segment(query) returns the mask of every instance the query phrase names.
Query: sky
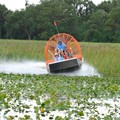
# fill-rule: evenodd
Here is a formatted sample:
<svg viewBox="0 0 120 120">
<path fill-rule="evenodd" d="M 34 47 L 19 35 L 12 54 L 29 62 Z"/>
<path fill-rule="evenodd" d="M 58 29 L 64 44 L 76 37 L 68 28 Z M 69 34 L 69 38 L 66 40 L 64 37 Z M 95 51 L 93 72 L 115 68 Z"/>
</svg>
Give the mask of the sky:
<svg viewBox="0 0 120 120">
<path fill-rule="evenodd" d="M 26 0 L 0 0 L 0 4 L 4 5 L 3 4 L 8 8 L 8 9 L 13 11 L 23 9 L 25 8 L 25 2 Z M 27 0 L 30 5 L 31 4 L 39 4 L 40 0 Z M 95 5 L 96 3 L 96 5 L 102 2 L 103 1 L 105 0 L 92 0 Z"/>
</svg>

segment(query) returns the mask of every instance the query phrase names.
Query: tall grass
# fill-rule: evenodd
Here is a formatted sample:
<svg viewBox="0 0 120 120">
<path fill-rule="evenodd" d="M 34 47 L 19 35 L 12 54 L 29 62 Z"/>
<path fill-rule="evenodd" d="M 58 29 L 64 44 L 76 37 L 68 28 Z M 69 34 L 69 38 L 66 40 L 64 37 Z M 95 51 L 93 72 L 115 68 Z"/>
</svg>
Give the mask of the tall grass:
<svg viewBox="0 0 120 120">
<path fill-rule="evenodd" d="M 25 60 L 29 59 L 34 60 L 39 60 L 43 61 L 44 59 L 44 47 L 46 42 L 44 41 L 33 41 L 29 40 L 31 41 L 25 40 L 0 40 L 0 59 L 11 60 L 11 59 L 14 60 L 23 60 L 27 59 Z"/>
<path fill-rule="evenodd" d="M 84 59 L 90 64 L 94 66 L 99 72 L 106 76 L 120 76 L 120 44 L 110 43 L 81 43 L 81 46 Z"/>
<path fill-rule="evenodd" d="M 108 43 L 87 43 L 83 42 L 81 43 L 80 43 L 82 51 L 83 56 L 85 61 L 90 64 L 94 66 L 102 75 L 107 76 L 120 76 L 120 44 Z M 46 42 L 47 41 L 37 41 L 19 40 L 0 40 L 0 59 L 11 60 L 26 60 L 24 59 L 44 61 L 45 60 L 44 55 L 44 49 Z"/>
</svg>

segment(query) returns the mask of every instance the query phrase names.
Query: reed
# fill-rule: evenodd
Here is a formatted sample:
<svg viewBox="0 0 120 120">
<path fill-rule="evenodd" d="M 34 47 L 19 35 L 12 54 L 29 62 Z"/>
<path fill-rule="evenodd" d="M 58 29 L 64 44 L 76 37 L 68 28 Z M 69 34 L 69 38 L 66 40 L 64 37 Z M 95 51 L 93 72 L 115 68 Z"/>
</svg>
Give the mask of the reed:
<svg viewBox="0 0 120 120">
<path fill-rule="evenodd" d="M 102 75 L 107 76 L 120 76 L 120 53 L 120 44 L 110 43 L 91 43 L 81 42 L 80 44 L 84 60 L 88 63 L 96 68 Z M 45 61 L 44 53 L 44 49 L 46 42 L 47 41 L 35 41 L 29 40 L 31 41 L 25 40 L 0 40 L 0 59 L 3 60 L 20 60 L 18 61 L 26 60 L 30 60 Z"/>
<path fill-rule="evenodd" d="M 0 40 L 0 57 L 3 61 L 4 59 L 7 60 L 29 60 L 27 59 L 32 60 L 39 60 L 44 61 L 44 47 L 46 42 L 44 41 L 35 41 L 29 40 L 31 41 L 25 40 Z"/>
<path fill-rule="evenodd" d="M 120 76 L 120 61 L 119 63 L 120 59 L 120 44 L 112 43 L 81 43 L 81 47 L 84 59 L 90 64 L 94 66 L 99 72 L 105 76 Z"/>
</svg>

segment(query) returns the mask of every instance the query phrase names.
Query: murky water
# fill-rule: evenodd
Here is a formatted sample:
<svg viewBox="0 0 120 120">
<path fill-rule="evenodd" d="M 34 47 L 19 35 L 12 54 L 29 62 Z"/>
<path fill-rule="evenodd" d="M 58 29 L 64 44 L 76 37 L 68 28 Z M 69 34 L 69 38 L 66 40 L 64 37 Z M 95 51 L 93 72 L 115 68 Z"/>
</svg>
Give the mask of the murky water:
<svg viewBox="0 0 120 120">
<path fill-rule="evenodd" d="M 21 74 L 49 74 L 47 70 L 46 71 L 46 66 L 45 62 L 31 61 L 16 62 L 14 61 L 8 62 L 4 61 L 0 61 L 0 73 L 11 73 L 18 74 L 16 73 Z M 84 62 L 83 63 L 80 69 L 78 69 L 78 70 L 66 73 L 59 73 L 60 75 L 63 74 L 61 75 L 77 76 L 92 76 L 97 75 L 95 76 L 100 76 L 100 75 L 94 67 Z"/>
</svg>

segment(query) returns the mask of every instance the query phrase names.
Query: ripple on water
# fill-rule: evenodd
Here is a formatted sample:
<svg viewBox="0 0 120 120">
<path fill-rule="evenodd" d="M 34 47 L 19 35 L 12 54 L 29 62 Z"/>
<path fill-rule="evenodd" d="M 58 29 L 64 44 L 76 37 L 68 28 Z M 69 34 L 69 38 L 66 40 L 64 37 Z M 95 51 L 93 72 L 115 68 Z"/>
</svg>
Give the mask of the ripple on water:
<svg viewBox="0 0 120 120">
<path fill-rule="evenodd" d="M 11 73 L 18 74 L 16 73 L 21 74 L 49 74 L 47 70 L 46 71 L 46 66 L 45 62 L 32 61 L 28 61 L 18 62 L 13 61 L 9 62 L 4 61 L 0 62 L 0 72 L 3 73 Z M 70 72 L 61 73 L 57 73 L 57 75 L 61 75 L 74 76 L 100 76 L 100 75 L 94 67 L 90 65 L 85 62 L 83 62 L 81 68 L 77 70 Z"/>
</svg>

